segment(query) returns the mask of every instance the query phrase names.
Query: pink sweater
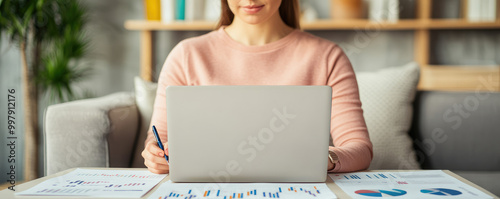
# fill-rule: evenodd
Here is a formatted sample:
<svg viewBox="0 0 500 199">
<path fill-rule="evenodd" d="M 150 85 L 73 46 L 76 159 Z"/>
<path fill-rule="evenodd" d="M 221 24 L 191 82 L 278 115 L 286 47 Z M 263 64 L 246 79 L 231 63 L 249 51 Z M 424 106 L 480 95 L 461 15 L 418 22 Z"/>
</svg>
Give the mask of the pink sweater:
<svg viewBox="0 0 500 199">
<path fill-rule="evenodd" d="M 168 56 L 161 71 L 158 82 L 158 87 L 152 120 L 159 132 L 163 142 L 167 142 L 166 105 L 165 88 L 169 85 L 327 85 L 332 87 L 332 102 L 331 133 L 334 145 L 334 150 L 339 158 L 339 162 L 336 166 L 334 172 L 346 172 L 367 169 L 372 159 L 372 145 L 370 141 L 361 106 L 356 78 L 349 60 L 340 47 L 329 41 L 298 30 L 294 31 L 280 40 L 261 46 L 247 46 L 234 41 L 222 28 L 201 36 L 184 40 L 175 47 Z M 147 141 L 153 140 L 154 136 L 149 132 Z"/>
</svg>

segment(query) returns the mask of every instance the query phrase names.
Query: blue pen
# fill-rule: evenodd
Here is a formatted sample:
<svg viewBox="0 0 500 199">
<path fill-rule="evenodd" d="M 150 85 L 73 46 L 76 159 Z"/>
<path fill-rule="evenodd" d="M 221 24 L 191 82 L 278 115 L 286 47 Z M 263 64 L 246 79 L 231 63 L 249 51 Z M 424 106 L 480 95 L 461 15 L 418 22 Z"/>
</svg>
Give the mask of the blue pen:
<svg viewBox="0 0 500 199">
<path fill-rule="evenodd" d="M 161 140 L 156 129 L 154 125 L 152 126 L 153 132 L 154 134 L 158 144 L 159 148 L 163 150 L 164 151 L 164 148 Z M 169 160 L 169 157 L 164 153 L 164 156 L 168 164 Z"/>
</svg>

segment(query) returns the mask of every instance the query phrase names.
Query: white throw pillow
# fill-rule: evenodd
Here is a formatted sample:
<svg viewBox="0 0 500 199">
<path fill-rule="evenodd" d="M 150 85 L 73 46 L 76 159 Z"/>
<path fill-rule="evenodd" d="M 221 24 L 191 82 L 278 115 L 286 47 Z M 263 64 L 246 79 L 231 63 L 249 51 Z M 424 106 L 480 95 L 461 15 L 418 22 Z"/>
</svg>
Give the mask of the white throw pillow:
<svg viewBox="0 0 500 199">
<path fill-rule="evenodd" d="M 419 66 L 415 63 L 410 63 L 404 66 L 384 69 L 376 72 L 361 72 L 357 74 L 357 78 L 364 115 L 371 140 L 373 144 L 374 156 L 369 169 L 420 169 L 412 144 L 412 140 L 408 134 L 411 126 L 413 109 L 412 105 L 416 92 L 420 73 Z"/>
<path fill-rule="evenodd" d="M 136 104 L 140 115 L 140 127 L 139 136 L 138 136 L 136 149 L 134 155 L 132 166 L 136 168 L 144 167 L 144 160 L 141 155 L 144 148 L 144 142 L 147 136 L 147 132 L 150 127 L 150 123 L 153 111 L 154 102 L 156 95 L 157 87 L 157 83 L 146 81 L 141 78 L 136 76 L 134 79 L 135 91 Z"/>
</svg>

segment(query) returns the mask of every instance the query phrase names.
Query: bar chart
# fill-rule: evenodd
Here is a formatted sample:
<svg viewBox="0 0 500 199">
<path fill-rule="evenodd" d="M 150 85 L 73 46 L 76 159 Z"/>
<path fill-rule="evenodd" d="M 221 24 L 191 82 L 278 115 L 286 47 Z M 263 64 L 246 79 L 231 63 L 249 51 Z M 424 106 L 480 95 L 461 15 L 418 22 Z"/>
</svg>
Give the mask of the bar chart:
<svg viewBox="0 0 500 199">
<path fill-rule="evenodd" d="M 62 176 L 45 181 L 30 189 L 16 194 L 17 195 L 29 195 L 52 196 L 88 196 L 111 197 L 132 197 L 139 198 L 150 190 L 163 179 L 167 175 L 161 175 L 153 174 L 148 171 L 105 170 L 76 169 L 76 170 Z"/>
<path fill-rule="evenodd" d="M 308 183 L 304 184 L 288 184 L 266 183 L 221 183 L 217 184 L 211 183 L 178 183 L 166 182 L 161 185 L 156 192 L 151 195 L 148 199 L 158 199 L 179 198 L 183 199 L 202 198 L 228 199 L 251 198 L 302 198 L 314 198 L 327 199 L 336 198 L 336 197 L 325 184 L 312 184 Z"/>
</svg>

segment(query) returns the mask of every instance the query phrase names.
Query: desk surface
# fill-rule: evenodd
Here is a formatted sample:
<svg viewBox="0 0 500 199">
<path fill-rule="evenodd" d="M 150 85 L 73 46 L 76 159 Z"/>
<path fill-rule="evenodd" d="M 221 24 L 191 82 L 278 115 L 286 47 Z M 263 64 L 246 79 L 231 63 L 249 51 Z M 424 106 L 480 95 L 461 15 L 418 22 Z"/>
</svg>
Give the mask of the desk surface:
<svg viewBox="0 0 500 199">
<path fill-rule="evenodd" d="M 31 181 L 22 184 L 16 185 L 16 192 L 26 190 L 48 179 L 55 177 L 60 176 L 75 170 L 75 167 L 52 175 L 47 176 Z M 78 198 L 87 199 L 90 197 L 69 197 L 39 196 L 14 196 L 15 192 L 7 189 L 3 189 L 5 190 L 0 191 L 0 198 L 4 199 L 13 198 L 66 198 L 71 198 L 76 199 Z M 343 199 L 350 198 L 347 194 L 328 177 L 326 183 L 329 188 L 336 194 L 339 199 Z M 484 189 L 448 170 L 444 170 L 444 172 L 458 179 L 463 182 L 476 188 L 495 198 L 499 198 L 498 197 Z M 87 169 L 95 169 L 128 170 L 147 170 L 143 168 L 84 168 Z M 410 170 L 374 170 L 366 172 L 399 172 L 408 171 Z M 156 185 L 152 190 L 141 198 L 147 198 L 160 186 Z M 159 183 L 165 182 L 169 180 L 169 176 L 168 176 Z"/>
</svg>

